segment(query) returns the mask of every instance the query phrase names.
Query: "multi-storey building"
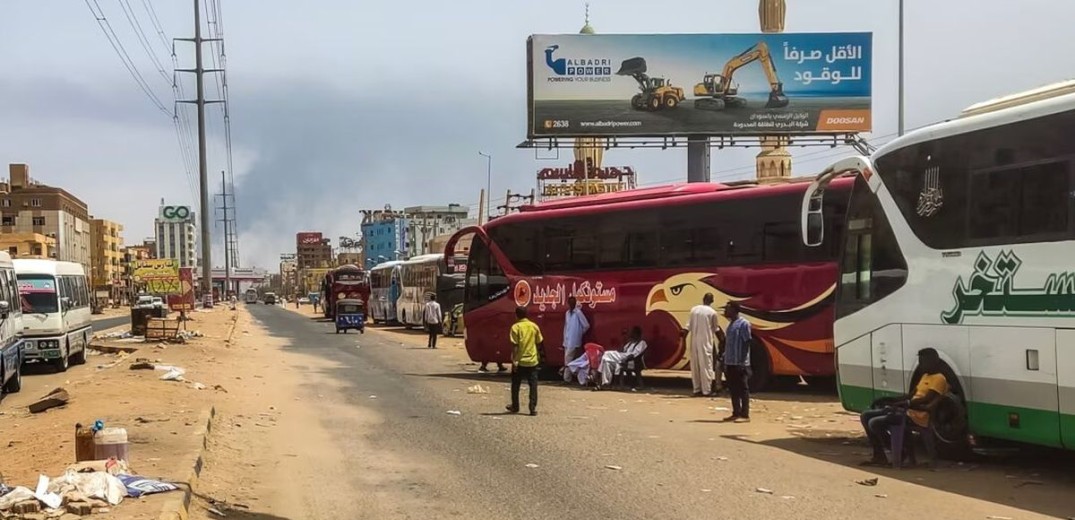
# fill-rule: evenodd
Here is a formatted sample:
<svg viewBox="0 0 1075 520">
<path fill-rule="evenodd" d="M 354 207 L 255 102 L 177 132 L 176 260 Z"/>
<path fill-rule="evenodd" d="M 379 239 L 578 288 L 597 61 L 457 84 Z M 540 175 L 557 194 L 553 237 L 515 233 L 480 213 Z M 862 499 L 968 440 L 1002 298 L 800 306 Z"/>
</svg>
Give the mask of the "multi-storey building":
<svg viewBox="0 0 1075 520">
<path fill-rule="evenodd" d="M 29 174 L 29 167 L 25 164 L 9 164 L 9 182 L 0 182 L 0 235 L 17 234 L 28 236 L 32 234 L 44 235 L 55 240 L 55 259 L 81 263 L 88 273 L 91 269 L 91 229 L 87 205 L 78 198 L 61 188 L 46 185 L 32 180 Z M 50 256 L 46 253 L 39 256 Z"/>
</svg>

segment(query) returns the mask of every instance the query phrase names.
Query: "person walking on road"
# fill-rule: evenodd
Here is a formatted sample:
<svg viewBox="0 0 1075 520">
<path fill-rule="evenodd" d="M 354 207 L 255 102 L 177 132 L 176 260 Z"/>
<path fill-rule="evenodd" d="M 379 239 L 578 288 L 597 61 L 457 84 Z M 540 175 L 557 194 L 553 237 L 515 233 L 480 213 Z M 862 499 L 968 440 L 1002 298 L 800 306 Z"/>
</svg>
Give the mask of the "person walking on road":
<svg viewBox="0 0 1075 520">
<path fill-rule="evenodd" d="M 516 308 L 517 321 L 512 325 L 510 332 L 510 339 L 513 346 L 512 360 L 511 397 L 512 401 L 506 408 L 509 413 L 518 413 L 520 408 L 519 395 L 523 378 L 527 379 L 529 390 L 529 412 L 531 416 L 537 416 L 538 384 L 538 375 L 540 356 L 540 352 L 543 347 L 543 337 L 539 327 L 527 318 L 527 309 L 521 306 Z"/>
<path fill-rule="evenodd" d="M 702 304 L 694 306 L 690 312 L 687 329 L 682 332 L 689 335 L 691 358 L 690 363 L 694 397 L 710 396 L 716 376 L 714 369 L 714 347 L 717 342 L 717 335 L 720 331 L 717 312 L 711 306 L 714 300 L 712 293 L 705 293 Z"/>
<path fill-rule="evenodd" d="M 583 337 L 590 327 L 590 325 L 582 310 L 577 307 L 577 299 L 573 296 L 567 299 L 568 309 L 565 313 L 565 320 L 563 336 L 564 359 L 563 364 L 564 368 L 563 378 L 565 382 L 571 382 L 571 375 L 566 368 L 568 364 L 578 356 L 583 344 Z"/>
<path fill-rule="evenodd" d="M 423 310 L 423 321 L 428 333 L 428 342 L 427 347 L 435 350 L 438 336 L 441 332 L 442 320 L 442 313 L 440 304 L 436 300 L 436 295 L 432 293 L 428 295 L 426 303 Z"/>
<path fill-rule="evenodd" d="M 732 414 L 723 420 L 740 423 L 749 422 L 749 401 L 750 397 L 749 386 L 749 380 L 751 376 L 750 359 L 750 346 L 752 337 L 750 323 L 740 315 L 740 305 L 736 302 L 729 302 L 724 308 L 724 316 L 728 319 L 729 325 L 726 333 L 717 331 L 725 345 L 724 352 L 724 362 L 727 385 L 731 395 L 732 409 Z"/>
</svg>

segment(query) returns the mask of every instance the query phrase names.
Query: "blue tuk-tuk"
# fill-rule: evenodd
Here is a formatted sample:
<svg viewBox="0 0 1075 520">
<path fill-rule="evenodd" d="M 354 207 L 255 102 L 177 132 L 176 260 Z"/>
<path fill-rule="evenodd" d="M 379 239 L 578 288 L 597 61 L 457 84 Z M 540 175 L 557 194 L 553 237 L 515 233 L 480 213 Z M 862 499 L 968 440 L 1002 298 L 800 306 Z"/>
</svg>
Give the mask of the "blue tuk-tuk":
<svg viewBox="0 0 1075 520">
<path fill-rule="evenodd" d="M 335 325 L 337 334 L 343 331 L 345 334 L 348 329 L 355 329 L 364 334 L 364 324 L 366 316 L 366 312 L 364 302 L 359 299 L 341 299 L 336 302 L 335 313 Z"/>
</svg>

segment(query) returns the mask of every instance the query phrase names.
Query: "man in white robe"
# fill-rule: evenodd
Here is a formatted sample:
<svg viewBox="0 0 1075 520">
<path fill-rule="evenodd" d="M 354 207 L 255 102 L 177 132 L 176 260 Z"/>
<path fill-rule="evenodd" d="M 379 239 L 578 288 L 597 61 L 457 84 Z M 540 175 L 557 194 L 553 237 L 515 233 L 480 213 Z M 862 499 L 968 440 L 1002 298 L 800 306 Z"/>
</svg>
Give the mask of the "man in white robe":
<svg viewBox="0 0 1075 520">
<path fill-rule="evenodd" d="M 687 328 L 684 332 L 688 334 L 691 357 L 690 363 L 694 396 L 710 396 L 716 376 L 714 369 L 714 351 L 717 344 L 717 331 L 720 330 L 717 311 L 711 307 L 715 297 L 708 292 L 704 297 L 701 305 L 697 305 L 691 309 Z"/>
<path fill-rule="evenodd" d="M 602 356 L 601 362 L 599 367 L 601 375 L 600 386 L 606 386 L 612 383 L 613 379 L 621 370 L 624 363 L 630 360 L 640 359 L 647 347 L 646 341 L 642 340 L 642 331 L 640 327 L 634 326 L 631 331 L 628 339 L 620 351 L 606 351 Z"/>
</svg>

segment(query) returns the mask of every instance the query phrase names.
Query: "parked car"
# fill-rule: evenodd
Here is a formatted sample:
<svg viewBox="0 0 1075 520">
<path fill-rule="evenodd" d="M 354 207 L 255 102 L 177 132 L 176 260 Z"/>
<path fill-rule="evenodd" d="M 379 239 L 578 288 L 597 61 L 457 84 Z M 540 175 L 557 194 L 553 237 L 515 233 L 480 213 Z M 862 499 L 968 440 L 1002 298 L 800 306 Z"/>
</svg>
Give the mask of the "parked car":
<svg viewBox="0 0 1075 520">
<path fill-rule="evenodd" d="M 264 296 L 264 304 L 269 305 L 274 305 L 278 302 L 275 294 L 271 292 L 267 292 Z"/>
</svg>

